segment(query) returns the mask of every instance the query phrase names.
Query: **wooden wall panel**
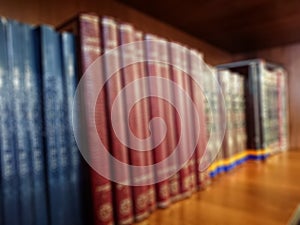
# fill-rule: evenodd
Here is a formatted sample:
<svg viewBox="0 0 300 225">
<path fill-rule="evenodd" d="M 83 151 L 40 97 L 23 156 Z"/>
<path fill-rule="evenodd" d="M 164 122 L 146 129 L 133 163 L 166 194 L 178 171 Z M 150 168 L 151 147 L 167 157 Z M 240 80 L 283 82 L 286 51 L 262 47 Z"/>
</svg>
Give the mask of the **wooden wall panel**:
<svg viewBox="0 0 300 225">
<path fill-rule="evenodd" d="M 262 58 L 274 62 L 281 64 L 285 67 L 288 73 L 289 96 L 290 128 L 290 144 L 292 148 L 300 148 L 300 86 L 300 43 L 296 44 L 285 46 L 267 49 L 245 54 L 242 54 L 233 56 L 234 60 L 246 59 L 255 58 Z"/>
<path fill-rule="evenodd" d="M 132 23 L 139 29 L 176 41 L 186 44 L 191 47 L 198 49 L 205 54 L 205 60 L 210 64 L 215 65 L 221 63 L 228 62 L 232 59 L 230 54 L 204 42 L 173 27 L 157 20 L 114 0 L 62 0 L 64 1 L 56 0 L 0 0 L 0 15 L 26 22 L 36 24 L 46 23 L 56 26 L 80 12 L 95 12 L 101 15 L 110 15 L 118 18 L 124 21 Z"/>
</svg>

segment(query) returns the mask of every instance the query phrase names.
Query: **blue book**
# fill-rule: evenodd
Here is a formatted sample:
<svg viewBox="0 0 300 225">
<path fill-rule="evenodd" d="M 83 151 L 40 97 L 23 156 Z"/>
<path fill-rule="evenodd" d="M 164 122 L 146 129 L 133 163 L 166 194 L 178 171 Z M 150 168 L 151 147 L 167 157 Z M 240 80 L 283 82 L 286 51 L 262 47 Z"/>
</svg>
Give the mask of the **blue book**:
<svg viewBox="0 0 300 225">
<path fill-rule="evenodd" d="M 71 190 L 70 191 L 71 194 L 68 208 L 71 210 L 73 216 L 70 219 L 70 224 L 77 225 L 83 224 L 83 211 L 81 207 L 82 205 L 82 191 L 81 187 L 82 183 L 81 175 L 82 175 L 81 159 L 80 153 L 77 146 L 73 132 L 72 123 L 72 119 L 76 121 L 76 115 L 73 114 L 73 104 L 74 96 L 77 84 L 77 72 L 76 59 L 75 38 L 73 34 L 67 33 L 63 33 L 61 36 L 62 49 L 63 71 L 64 74 L 63 79 L 64 92 L 65 100 L 65 115 L 68 115 L 65 119 L 66 129 L 66 137 L 68 141 L 67 146 L 70 156 L 70 161 L 69 178 Z M 74 116 L 75 118 L 71 117 Z"/>
<path fill-rule="evenodd" d="M 12 134 L 13 132 L 12 116 L 11 94 L 10 78 L 8 60 L 8 22 L 5 18 L 0 18 L 0 88 L 0 116 L 1 152 L 1 180 L 2 184 L 1 194 L 3 198 L 2 200 L 3 208 L 3 224 L 7 224 L 14 225 L 20 224 L 19 212 L 18 183 L 17 175 L 18 175 L 16 163 L 16 157 L 14 149 L 13 138 Z"/>
<path fill-rule="evenodd" d="M 26 99 L 24 93 L 24 65 L 23 63 L 24 57 L 22 49 L 24 42 L 24 38 L 21 24 L 15 21 L 9 20 L 7 27 L 8 58 L 9 72 L 9 77 L 10 77 L 8 86 L 10 87 L 11 101 L 12 109 L 11 113 L 13 130 L 12 132 L 13 136 L 13 143 L 17 165 L 18 178 L 19 204 L 19 218 L 22 224 L 33 224 L 33 213 L 31 209 L 33 205 L 32 173 L 31 154 L 28 134 L 26 131 L 27 124 L 26 113 Z"/>
<path fill-rule="evenodd" d="M 69 224 L 72 217 L 74 217 L 74 212 L 71 211 L 70 204 L 72 200 L 71 198 L 70 171 L 70 165 L 71 167 L 70 158 L 70 150 L 67 145 L 69 138 L 67 138 L 67 133 L 68 119 L 66 103 L 67 101 L 64 91 L 65 87 L 63 81 L 63 63 L 61 51 L 62 49 L 62 45 L 60 35 L 61 34 L 55 33 L 53 40 L 55 45 L 55 67 L 54 67 L 56 83 L 56 102 L 55 107 L 56 115 L 56 120 L 55 122 L 57 130 L 56 134 L 57 136 L 58 153 L 59 163 L 59 176 L 61 187 L 61 193 L 63 197 L 61 204 L 61 209 L 63 212 L 62 224 Z"/>
<path fill-rule="evenodd" d="M 45 170 L 45 164 L 43 138 L 42 134 L 43 128 L 42 112 L 41 79 L 39 60 L 40 62 L 38 51 L 37 40 L 38 38 L 30 25 L 23 25 L 23 35 L 25 40 L 23 49 L 24 53 L 25 83 L 24 90 L 26 99 L 28 99 L 26 109 L 27 126 L 27 130 L 29 137 L 31 149 L 32 165 L 33 186 L 34 194 L 34 206 L 33 208 L 35 224 L 40 225 L 48 225 L 47 208 L 46 183 Z"/>
<path fill-rule="evenodd" d="M 65 129 L 64 99 L 63 94 L 62 73 L 61 50 L 59 34 L 54 31 L 54 29 L 48 26 L 42 26 L 36 30 L 39 34 L 40 52 L 42 80 L 43 109 L 44 121 L 44 128 L 46 152 L 47 178 L 49 205 L 50 224 L 57 225 L 69 224 L 69 219 L 73 216 L 68 213 L 67 203 L 66 199 L 69 199 L 69 186 L 67 185 L 69 164 L 68 157 L 68 149 L 66 148 Z"/>
</svg>

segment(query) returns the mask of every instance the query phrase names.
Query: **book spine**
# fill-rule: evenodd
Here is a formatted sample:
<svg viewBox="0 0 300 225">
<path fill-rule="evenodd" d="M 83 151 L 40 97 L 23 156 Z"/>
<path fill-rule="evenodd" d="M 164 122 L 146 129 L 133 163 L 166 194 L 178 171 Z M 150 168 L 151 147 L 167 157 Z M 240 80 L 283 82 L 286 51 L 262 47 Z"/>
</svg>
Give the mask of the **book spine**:
<svg viewBox="0 0 300 225">
<path fill-rule="evenodd" d="M 275 152 L 279 150 L 279 142 L 280 138 L 279 137 L 280 135 L 279 130 L 280 132 L 279 121 L 279 115 L 278 100 L 279 102 L 278 96 L 279 88 L 278 90 L 277 80 L 277 76 L 276 71 L 270 71 L 270 78 L 269 102 L 268 102 L 271 106 L 269 109 L 271 119 L 270 120 L 270 130 L 271 134 L 270 141 L 270 146 L 273 150 Z"/>
<path fill-rule="evenodd" d="M 200 84 L 203 83 L 203 55 L 198 52 L 194 50 L 190 50 L 190 72 L 193 76 L 194 80 L 190 80 L 191 90 L 191 96 L 197 110 L 199 119 L 200 127 L 200 136 L 198 137 L 194 136 L 194 138 L 198 138 L 198 142 L 195 151 L 195 156 L 196 183 L 198 190 L 202 185 L 201 174 L 202 174 L 199 170 L 201 157 L 204 153 L 207 142 L 207 130 L 206 125 L 205 104 L 205 100 L 204 102 L 205 97 L 203 92 L 197 82 Z"/>
<path fill-rule="evenodd" d="M 187 138 L 181 138 L 181 133 L 190 135 L 188 133 L 188 128 L 186 124 L 186 120 L 180 121 L 184 118 L 187 118 L 186 111 L 180 118 L 176 117 L 176 122 L 177 140 L 183 139 L 178 147 L 179 149 L 178 160 L 179 164 L 184 166 L 179 170 L 180 188 L 180 192 L 181 198 L 185 198 L 191 196 L 190 179 L 190 174 L 189 167 L 187 163 L 182 162 L 182 159 L 186 158 L 187 150 L 188 146 L 189 146 Z M 182 52 L 183 46 L 176 44 L 171 43 L 171 49 L 170 53 L 171 57 L 171 62 L 173 66 L 171 70 L 171 74 L 172 80 L 184 89 L 184 75 L 182 71 L 174 67 L 174 65 L 181 65 L 181 67 L 185 67 L 182 63 L 182 56 L 183 58 Z M 186 108 L 185 103 L 183 98 L 179 97 L 180 98 L 175 98 L 176 105 L 181 108 Z M 175 94 L 175 90 L 173 90 L 174 96 Z"/>
<path fill-rule="evenodd" d="M 41 78 L 39 75 L 40 68 L 37 42 L 38 38 L 32 27 L 24 25 L 24 34 L 25 42 L 24 46 L 25 82 L 25 94 L 27 101 L 27 114 L 29 138 L 31 145 L 32 174 L 33 178 L 34 200 L 34 216 L 36 224 L 47 225 L 48 221 L 46 186 L 46 173 L 44 145 L 43 141 L 42 104 L 42 98 L 41 93 L 42 89 Z"/>
<path fill-rule="evenodd" d="M 238 78 L 236 73 L 231 73 L 230 75 L 229 86 L 230 88 L 228 89 L 232 91 L 229 92 L 230 96 L 230 100 L 231 118 L 231 134 L 233 143 L 232 144 L 232 157 L 236 155 L 238 152 L 239 147 L 238 144 L 238 134 L 237 130 L 238 116 L 237 101 L 237 99 L 238 101 L 236 92 L 237 90 L 237 78 Z M 232 165 L 232 167 L 235 167 L 235 163 L 233 160 Z"/>
<path fill-rule="evenodd" d="M 55 110 L 56 118 L 55 116 L 56 133 L 56 137 L 58 149 L 58 159 L 60 188 L 61 193 L 62 197 L 61 202 L 61 210 L 63 214 L 62 221 L 63 224 L 67 223 L 72 216 L 73 212 L 70 211 L 69 203 L 71 200 L 71 186 L 69 178 L 70 176 L 69 171 L 70 173 L 71 166 L 69 158 L 70 158 L 69 150 L 67 144 L 67 138 L 66 134 L 67 128 L 67 121 L 64 116 L 67 115 L 66 98 L 65 98 L 63 82 L 63 74 L 61 49 L 62 47 L 60 39 L 60 35 L 56 31 L 53 35 L 54 53 L 55 54 L 54 63 L 55 85 L 56 83 L 55 90 L 56 94 L 55 105 Z"/>
<path fill-rule="evenodd" d="M 160 99 L 155 97 L 151 97 L 151 118 L 159 117 L 163 118 L 167 128 L 166 138 L 157 146 L 153 150 L 154 164 L 159 163 L 167 158 L 172 152 L 175 148 L 172 142 L 172 134 L 174 131 L 174 124 L 173 111 L 172 107 L 169 103 L 165 102 Z M 155 172 L 157 178 L 164 177 L 164 179 L 156 184 L 157 199 L 157 203 L 158 207 L 163 208 L 167 207 L 171 203 L 170 185 L 168 177 L 172 174 L 172 167 L 176 172 L 176 161 L 173 160 L 173 166 L 171 158 L 168 158 L 169 162 L 165 161 L 162 165 L 161 169 L 156 168 Z M 168 48 L 167 41 L 163 39 L 154 36 L 146 35 L 147 41 L 152 39 L 153 43 L 147 43 L 147 49 L 148 59 L 163 61 L 161 60 L 168 61 Z M 169 66 L 170 65 L 156 62 L 148 63 L 149 72 L 148 76 L 158 76 L 166 79 L 170 79 Z M 161 82 L 157 81 L 149 83 L 149 91 L 153 94 L 156 92 L 164 93 L 165 99 L 171 99 L 171 87 L 165 85 L 163 86 Z M 154 134 L 153 139 L 154 143 L 158 143 L 160 138 L 163 136 L 162 129 L 154 128 L 153 132 Z M 151 71 L 151 67 L 153 67 Z"/>
<path fill-rule="evenodd" d="M 259 94 L 259 92 L 258 94 L 259 88 L 257 64 L 251 64 L 248 68 L 246 80 L 245 84 L 245 88 L 246 110 L 249 113 L 246 113 L 246 119 L 247 137 L 248 135 L 247 144 L 247 148 L 252 149 L 261 149 L 260 125 L 258 98 Z"/>
<path fill-rule="evenodd" d="M 195 157 L 195 146 L 193 146 L 194 138 L 195 133 L 198 128 L 194 129 L 194 121 L 192 121 L 194 115 L 187 101 L 186 100 L 184 107 L 186 110 L 187 115 L 187 119 L 185 122 L 186 129 L 188 134 L 187 143 L 189 145 L 185 146 L 193 152 L 193 156 L 189 159 L 187 164 L 189 168 L 189 180 L 191 192 L 195 192 L 197 188 L 196 187 L 196 181 L 195 176 L 196 178 Z M 188 96 L 192 99 L 191 85 L 190 82 L 190 67 L 189 49 L 188 49 L 184 47 L 183 46 L 181 55 L 182 53 L 183 70 L 184 68 L 183 75 L 183 81 L 182 86 Z"/>
<path fill-rule="evenodd" d="M 0 94 L 1 102 L 0 106 L 1 132 L 0 130 L 1 138 L 1 183 L 2 187 L 1 189 L 3 198 L 2 202 L 3 206 L 3 224 L 20 224 L 19 209 L 19 197 L 18 190 L 19 186 L 17 176 L 18 175 L 16 161 L 16 153 L 14 149 L 13 135 L 13 126 L 11 118 L 12 112 L 12 107 L 11 102 L 12 98 L 10 94 L 11 88 L 11 78 L 9 70 L 8 57 L 8 38 L 12 38 L 8 31 L 8 23 L 9 23 L 6 19 L 1 17 L 0 22 L 0 48 L 1 52 L 0 57 L 0 80 L 1 78 L 0 87 Z"/>
<path fill-rule="evenodd" d="M 62 199 L 63 199 L 61 186 L 59 160 L 59 149 L 57 129 L 59 126 L 58 122 L 56 118 L 58 117 L 56 104 L 57 94 L 57 87 L 58 85 L 54 68 L 57 66 L 55 57 L 57 56 L 57 48 L 55 39 L 56 35 L 55 31 L 50 27 L 46 26 L 41 26 L 38 30 L 40 37 L 40 57 L 42 61 L 41 74 L 42 72 L 42 86 L 44 126 L 44 138 L 46 150 L 47 178 L 49 205 L 49 215 L 51 224 L 63 224 L 63 210 L 57 210 L 58 205 L 63 207 Z"/>
<path fill-rule="evenodd" d="M 72 120 L 73 104 L 73 96 L 74 96 L 77 83 L 77 73 L 75 45 L 75 37 L 73 34 L 65 32 L 61 34 L 62 51 L 63 71 L 63 85 L 65 100 L 66 107 L 65 112 L 67 116 L 65 120 L 67 145 L 66 145 L 69 150 L 70 166 L 68 175 L 69 175 L 68 179 L 70 187 L 70 198 L 67 203 L 68 203 L 68 210 L 74 215 L 69 218 L 71 224 L 78 225 L 83 224 L 84 220 L 83 218 L 82 207 L 82 185 L 81 171 L 82 167 L 81 163 L 82 159 L 76 143 L 75 139 L 73 135 Z M 74 118 L 77 116 L 73 114 Z"/>
<path fill-rule="evenodd" d="M 278 106 L 279 114 L 278 112 L 279 128 L 279 141 L 280 149 L 284 151 L 285 150 L 287 150 L 288 143 L 287 120 L 287 95 L 286 91 L 287 91 L 285 76 L 284 72 L 282 69 L 278 69 L 277 74 L 278 97 Z"/>
<path fill-rule="evenodd" d="M 133 218 L 131 196 L 131 191 L 130 186 L 119 183 L 113 183 L 114 191 L 114 200 L 116 212 L 115 216 L 118 223 L 123 224 L 127 224 L 132 222 Z M 102 37 L 102 45 L 104 54 L 110 50 L 118 46 L 118 30 L 116 21 L 107 17 L 103 17 L 101 21 Z M 107 118 L 111 118 L 112 114 L 112 109 L 115 99 L 122 89 L 122 80 L 121 73 L 117 71 L 111 79 L 109 79 L 105 87 L 106 93 L 106 108 Z M 119 138 L 116 136 L 111 120 L 108 124 L 110 139 L 110 147 L 111 145 L 110 153 L 117 159 L 122 162 L 127 164 L 129 163 L 128 154 L 128 150 L 126 146 L 120 142 Z M 119 133 L 123 140 L 127 140 L 126 125 L 123 121 L 127 121 L 123 110 L 126 109 L 124 96 L 121 96 L 122 98 L 120 110 L 115 114 L 113 119 L 118 119 L 123 122 L 118 124 Z M 105 77 L 110 75 L 112 65 L 119 66 L 121 65 L 119 53 L 117 53 L 108 59 L 106 56 L 104 59 L 104 69 Z M 112 165 L 112 175 L 117 179 L 122 178 L 124 184 L 129 183 L 130 176 L 129 168 L 125 170 L 119 169 L 116 165 Z"/>
<path fill-rule="evenodd" d="M 78 76 L 81 77 L 92 63 L 101 55 L 101 39 L 99 21 L 99 17 L 91 14 L 81 14 L 79 17 L 79 33 L 80 51 L 81 73 L 83 73 Z M 96 225 L 110 225 L 114 224 L 112 194 L 111 182 L 97 173 L 97 172 L 90 168 L 91 178 L 91 192 L 93 205 L 94 223 Z M 97 106 L 95 116 L 97 124 L 97 127 L 101 127 L 101 139 L 104 146 L 108 147 L 107 118 L 105 114 L 105 102 L 103 96 L 98 96 L 102 101 Z M 94 141 L 93 138 L 96 134 L 89 134 L 88 125 L 90 121 L 87 117 L 85 118 L 87 125 L 87 138 L 91 156 L 94 164 L 104 164 L 104 168 L 109 168 L 109 159 L 102 158 L 99 162 L 99 157 L 93 157 L 94 149 L 98 147 L 93 145 Z M 85 100 L 82 107 L 84 111 L 84 104 L 88 104 L 88 93 L 94 89 L 93 83 L 89 83 L 85 88 Z"/>
<path fill-rule="evenodd" d="M 203 85 L 204 83 L 203 89 L 205 97 L 205 115 L 207 138 L 213 138 L 210 136 L 215 136 L 216 134 L 216 129 L 217 131 L 216 125 L 217 121 L 215 121 L 216 115 L 214 115 L 216 111 L 216 99 L 213 80 L 214 78 L 214 68 L 204 63 L 203 66 Z M 211 142 L 209 146 L 208 144 L 207 147 L 205 154 L 201 157 L 207 157 L 206 161 L 207 160 L 216 160 L 212 158 L 214 157 L 213 152 L 217 150 L 216 148 L 215 150 L 216 144 L 216 142 Z M 207 170 L 202 172 L 201 175 L 201 189 L 205 188 L 209 185 L 211 181 L 210 176 L 208 168 Z"/>
<path fill-rule="evenodd" d="M 237 91 L 237 103 L 236 101 L 237 106 L 236 106 L 238 113 L 237 129 L 238 137 L 239 149 L 239 153 L 241 153 L 245 151 L 246 149 L 246 139 L 247 137 L 245 131 L 245 107 L 244 88 L 244 78 L 242 75 L 238 75 Z M 245 160 L 243 159 L 242 159 L 243 161 Z"/>
<path fill-rule="evenodd" d="M 8 46 L 9 56 L 8 60 L 10 68 L 9 74 L 11 75 L 12 106 L 13 108 L 12 114 L 13 118 L 13 128 L 15 131 L 13 136 L 14 140 L 14 145 L 16 153 L 19 184 L 19 212 L 20 220 L 26 224 L 30 224 L 33 223 L 33 214 L 31 208 L 33 206 L 32 173 L 32 166 L 29 137 L 26 129 L 28 126 L 26 116 L 26 105 L 27 103 L 25 98 L 24 85 L 25 81 L 23 76 L 24 70 L 23 57 L 24 59 L 23 51 L 19 52 L 24 42 L 23 25 L 15 21 L 9 21 L 8 26 Z"/>
<path fill-rule="evenodd" d="M 143 116 L 140 121 L 141 125 L 143 128 L 141 133 L 143 133 L 143 137 L 147 137 L 150 135 L 149 130 L 144 126 L 149 122 L 151 117 L 150 105 L 150 101 L 147 97 L 140 102 L 141 111 L 144 112 Z M 134 41 L 138 42 L 137 44 L 137 48 L 135 52 L 135 56 L 139 60 L 145 60 L 145 47 L 142 42 L 144 37 L 142 32 L 135 30 L 134 35 Z M 155 184 L 149 184 L 148 187 L 148 203 L 150 212 L 154 211 L 157 207 L 156 194 Z M 138 62 L 137 65 L 137 77 L 146 77 L 147 75 L 146 69 L 145 62 Z M 146 165 L 153 165 L 154 161 L 152 151 L 144 152 L 146 159 Z M 146 173 L 146 177 L 150 183 L 154 183 L 155 170 L 147 169 Z M 141 95 L 148 95 L 149 93 L 148 85 L 143 83 L 143 88 L 141 88 Z M 146 145 L 153 150 L 153 144 L 150 140 Z"/>
<path fill-rule="evenodd" d="M 141 149 L 150 149 L 147 151 L 137 151 L 134 145 L 130 151 L 131 164 L 142 166 L 153 165 L 153 161 L 151 152 L 152 146 L 151 139 L 146 139 L 150 135 L 147 124 L 150 120 L 150 115 L 149 102 L 147 98 L 145 98 L 135 104 L 131 111 L 130 115 L 127 115 L 129 120 L 129 124 L 135 136 L 144 140 L 144 142 L 139 143 L 137 147 Z M 144 185 L 140 187 L 133 187 L 133 192 L 138 195 L 133 199 L 146 198 L 147 204 L 146 209 L 148 212 L 143 212 L 144 217 L 156 208 L 155 189 L 153 184 L 149 185 Z M 123 69 L 123 78 L 124 86 L 128 85 L 128 84 L 146 76 L 145 70 L 143 62 L 131 64 Z M 120 24 L 120 39 L 122 44 L 132 43 L 136 41 L 142 41 L 142 33 L 135 31 L 133 27 L 129 24 Z M 123 65 L 127 62 L 137 59 L 144 59 L 143 43 L 138 42 L 135 47 L 133 45 L 122 52 Z M 129 92 L 125 92 L 127 105 L 132 99 L 138 99 L 142 96 L 148 96 L 147 84 L 143 83 L 139 86 L 135 85 L 130 91 L 130 96 Z M 137 184 L 136 181 L 143 180 L 148 183 L 152 183 L 154 178 L 154 171 L 148 168 L 141 168 L 139 174 L 132 170 L 132 179 L 133 183 Z M 131 133 L 129 140 L 132 143 L 136 143 L 135 138 Z M 139 202 L 137 199 L 134 203 L 135 208 L 138 207 Z M 139 215 L 136 220 L 140 220 Z"/>
<path fill-rule="evenodd" d="M 247 147 L 247 140 L 246 125 L 246 107 L 245 90 L 245 80 L 246 80 L 244 76 L 240 76 L 240 80 L 241 84 L 240 89 L 240 103 L 241 111 L 242 115 L 241 124 L 243 130 L 242 139 L 242 151 L 246 151 Z M 245 159 L 246 161 L 246 158 Z"/>
</svg>

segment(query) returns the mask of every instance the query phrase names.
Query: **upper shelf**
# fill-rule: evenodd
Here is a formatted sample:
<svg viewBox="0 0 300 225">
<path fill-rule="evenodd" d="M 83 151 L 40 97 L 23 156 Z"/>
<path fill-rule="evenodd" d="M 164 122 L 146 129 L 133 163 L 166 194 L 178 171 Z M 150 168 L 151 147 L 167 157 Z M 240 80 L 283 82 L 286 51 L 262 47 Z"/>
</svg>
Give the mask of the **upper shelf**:
<svg viewBox="0 0 300 225">
<path fill-rule="evenodd" d="M 259 49 L 289 44 L 300 41 L 300 1 L 294 0 L 290 1 L 282 0 L 256 0 L 246 1 L 234 0 L 230 1 L 226 0 L 217 0 L 209 1 L 205 0 L 193 1 L 185 1 L 175 0 L 169 1 L 153 0 L 149 1 L 131 0 L 118 0 L 161 20 L 183 30 L 224 50 L 234 53 L 243 53 L 249 51 L 259 50 Z"/>
</svg>

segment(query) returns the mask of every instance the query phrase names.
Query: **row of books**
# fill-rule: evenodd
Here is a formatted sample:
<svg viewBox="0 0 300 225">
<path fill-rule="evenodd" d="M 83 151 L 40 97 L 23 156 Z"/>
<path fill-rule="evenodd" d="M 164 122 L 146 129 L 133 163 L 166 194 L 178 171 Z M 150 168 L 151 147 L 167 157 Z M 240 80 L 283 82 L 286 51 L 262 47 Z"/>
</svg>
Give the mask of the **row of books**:
<svg viewBox="0 0 300 225">
<path fill-rule="evenodd" d="M 219 114 L 223 116 L 219 122 L 220 126 L 224 126 L 226 127 L 221 149 L 215 162 L 210 168 L 210 173 L 213 177 L 219 173 L 224 171 L 228 171 L 232 169 L 241 163 L 245 160 L 247 146 L 246 145 L 247 141 L 246 128 L 245 106 L 244 85 L 244 77 L 237 73 L 233 73 L 227 70 L 218 71 L 218 77 L 223 96 L 220 100 L 224 99 L 225 103 L 225 108 L 219 108 Z"/>
<path fill-rule="evenodd" d="M 218 66 L 219 70 L 228 70 L 240 73 L 245 79 L 245 99 L 247 140 L 247 148 L 253 150 L 265 150 L 268 152 L 274 152 L 288 149 L 288 102 L 287 75 L 285 70 L 281 66 L 264 61 L 260 59 L 255 59 L 231 63 Z"/>
<path fill-rule="evenodd" d="M 201 155 L 204 151 L 207 140 L 207 133 L 205 119 L 204 96 L 199 86 L 187 75 L 189 71 L 200 76 L 203 65 L 202 55 L 195 50 L 188 49 L 177 43 L 171 42 L 151 34 L 144 34 L 129 24 L 118 21 L 112 18 L 83 14 L 61 26 L 59 30 L 71 32 L 77 36 L 79 48 L 79 61 L 81 65 L 81 80 L 87 81 L 82 86 L 80 100 L 81 108 L 84 112 L 81 118 L 86 123 L 78 130 L 84 130 L 87 126 L 86 135 L 87 142 L 78 145 L 88 148 L 94 163 L 94 169 L 105 173 L 98 165 L 111 161 L 103 155 L 99 158 L 97 154 L 98 145 L 94 144 L 99 137 L 90 131 L 91 127 L 95 126 L 101 138 L 103 144 L 112 156 L 129 166 L 118 168 L 118 163 L 107 166 L 110 170 L 111 177 L 100 176 L 92 170 L 91 178 L 95 220 L 96 224 L 110 224 L 114 218 L 116 223 L 125 224 L 144 219 L 156 208 L 165 208 L 171 203 L 190 196 L 194 192 L 209 183 L 209 175 L 198 171 Z M 109 77 L 109 81 L 104 85 L 104 92 L 100 91 L 96 106 L 89 108 L 89 102 L 98 86 L 95 80 L 86 78 L 86 74 L 93 76 L 89 71 L 100 71 L 92 69 L 98 65 L 92 64 L 102 53 L 108 56 L 101 58 L 103 68 L 98 78 L 104 80 Z M 134 147 L 125 145 L 120 141 L 120 137 L 129 139 L 129 143 L 135 142 L 136 137 L 144 139 L 151 137 L 151 143 L 144 142 L 141 147 L 147 150 L 150 144 L 151 151 L 140 152 Z M 193 101 L 198 113 L 197 118 L 188 110 L 188 104 L 182 96 L 176 92 L 176 85 L 186 92 Z M 135 86 L 131 86 L 130 91 L 121 96 L 120 106 L 113 112 L 116 99 L 121 91 L 141 78 L 154 78 Z M 155 125 L 151 118 L 163 118 L 166 128 L 166 137 L 161 140 L 164 135 L 163 127 Z M 135 104 L 130 113 L 126 114 L 130 107 L 132 99 L 141 99 L 141 95 L 147 97 Z M 98 213 L 103 206 L 111 205 L 110 215 Z M 117 124 L 119 131 L 117 136 L 113 123 L 107 118 L 111 118 Z M 127 63 L 136 58 L 143 59 L 133 64 Z M 95 123 L 89 119 L 95 111 L 96 118 Z M 201 128 L 195 126 L 195 120 L 201 120 Z M 195 137 L 197 128 L 200 129 L 200 138 Z M 133 166 L 141 167 L 137 171 L 128 167 Z M 154 168 L 147 169 L 147 165 L 154 165 Z M 122 45 L 129 47 L 116 49 Z M 120 69 L 112 69 L 113 65 Z M 118 182 L 118 178 L 122 178 L 122 182 Z M 132 46 L 127 44 L 137 42 Z M 176 65 L 179 69 L 169 65 Z M 150 129 L 148 124 L 151 120 Z"/>
<path fill-rule="evenodd" d="M 256 160 L 263 160 L 272 154 L 280 151 L 284 151 L 288 149 L 288 107 L 287 84 L 287 78 L 286 73 L 282 67 L 274 64 L 268 63 L 260 59 L 230 63 L 218 66 L 218 77 L 226 107 L 219 109 L 220 115 L 226 116 L 220 119 L 220 126 L 224 125 L 226 120 L 226 129 L 220 153 L 209 169 L 210 176 L 214 177 L 220 173 L 230 170 L 249 159 Z"/>
<path fill-rule="evenodd" d="M 129 168 L 121 171 L 113 167 L 107 158 L 97 158 L 94 154 L 90 156 L 93 161 L 107 168 L 114 174 L 112 178 L 119 176 L 126 180 L 138 180 L 152 179 L 160 173 L 173 175 L 156 184 L 142 185 L 131 185 L 114 182 L 98 173 L 84 162 L 77 147 L 72 128 L 72 104 L 78 77 L 102 54 L 122 44 L 146 39 L 159 41 L 146 46 L 140 45 L 138 49 L 134 49 L 130 52 L 118 52 L 114 59 L 104 62 L 106 71 L 112 63 L 122 64 L 126 58 L 140 56 L 174 61 L 178 64 L 184 62 L 182 66 L 189 67 L 188 59 L 192 53 L 198 61 L 193 64 L 194 70 L 199 70 L 202 59 L 201 54 L 176 45 L 173 49 L 175 56 L 171 58 L 169 54 L 169 42 L 153 35 L 145 35 L 133 28 L 130 24 L 120 23 L 111 18 L 84 14 L 64 25 L 62 29 L 72 31 L 75 35 L 65 32 L 60 33 L 48 26 L 35 27 L 12 20 L 1 18 L 0 30 L 2 39 L 0 43 L 1 51 L 1 113 L 1 218 L 3 224 L 90 224 L 91 218 L 89 207 L 93 209 L 93 224 L 127 224 L 144 219 L 157 207 L 167 207 L 170 203 L 189 196 L 207 181 L 209 177 L 198 172 L 200 149 L 192 157 L 182 168 L 176 163 L 186 154 L 185 149 L 193 140 L 185 139 L 181 146 L 181 151 L 172 158 L 173 165 L 165 164 L 161 171 L 147 171 L 141 174 L 134 174 Z M 183 72 L 177 69 L 172 69 L 166 64 L 148 62 L 136 64 L 122 69 L 106 84 L 104 92 L 100 93 L 95 114 L 100 136 L 112 156 L 125 163 L 142 166 L 160 162 L 172 153 L 182 132 L 189 132 L 188 138 L 193 138 L 193 130 L 185 125 L 181 125 L 181 120 L 171 105 L 156 97 L 149 98 L 136 105 L 131 124 L 137 136 L 144 137 L 149 135 L 148 124 L 152 117 L 161 117 L 165 119 L 168 129 L 167 138 L 152 151 L 139 152 L 122 145 L 108 120 L 115 98 L 125 85 L 143 76 L 164 76 L 167 80 L 171 78 L 198 100 L 197 107 L 203 111 L 203 96 L 197 94 L 197 86 L 184 76 Z M 152 92 L 162 91 L 170 99 L 173 95 L 173 90 L 167 85 L 163 86 L 158 80 L 148 86 L 136 86 L 133 94 L 138 95 L 153 88 Z M 124 111 L 130 99 L 123 98 L 123 105 L 115 116 L 123 121 Z M 201 136 L 199 148 L 204 148 L 206 136 L 204 130 Z M 177 105 L 185 106 L 184 99 L 175 99 Z M 162 132 L 158 129 L 152 131 L 157 139 Z M 127 137 L 124 127 L 126 123 L 120 123 L 123 135 Z M 85 110 L 89 100 L 88 96 L 83 102 Z M 93 83 L 89 83 L 89 91 L 93 91 Z M 92 137 L 87 129 L 88 142 Z M 187 125 L 192 127 L 192 119 Z M 101 76 L 103 71 L 97 71 Z M 192 93 L 192 87 L 196 90 Z"/>
<path fill-rule="evenodd" d="M 252 111 L 249 90 L 252 76 L 228 67 L 217 69 L 203 62 L 203 55 L 196 50 L 151 34 L 142 33 L 131 25 L 110 17 L 100 17 L 94 14 L 81 14 L 55 29 L 48 26 L 33 26 L 1 18 L 0 29 L 0 50 L 4 53 L 0 57 L 0 118 L 1 122 L 0 137 L 1 194 L 0 205 L 0 224 L 95 224 L 103 225 L 118 224 L 130 224 L 144 219 L 157 208 L 166 208 L 172 203 L 190 196 L 197 190 L 205 188 L 216 174 L 232 169 L 250 156 L 265 155 L 263 148 L 251 148 L 252 135 L 249 120 Z M 281 70 L 276 70 L 276 86 L 267 70 L 260 102 L 265 109 L 266 117 L 273 119 L 260 125 L 267 131 L 274 130 L 276 120 L 277 125 L 282 124 L 277 133 L 266 139 L 270 143 L 280 143 L 287 146 L 286 77 Z M 209 164 L 215 160 L 208 170 L 199 171 L 203 158 L 209 159 Z M 257 149 L 254 153 L 245 149 Z M 100 141 L 105 150 L 101 152 Z"/>
<path fill-rule="evenodd" d="M 82 171 L 80 167 L 80 155 L 73 134 L 71 123 L 71 117 L 72 103 L 77 81 L 75 55 L 75 40 L 73 35 L 68 33 L 58 33 L 52 28 L 48 26 L 35 27 L 12 20 L 1 18 L 0 23 L 0 109 L 1 131 L 0 145 L 1 197 L 0 224 L 13 225 L 24 224 L 84 224 L 82 213 L 85 207 L 80 196 L 84 193 Z"/>
</svg>

